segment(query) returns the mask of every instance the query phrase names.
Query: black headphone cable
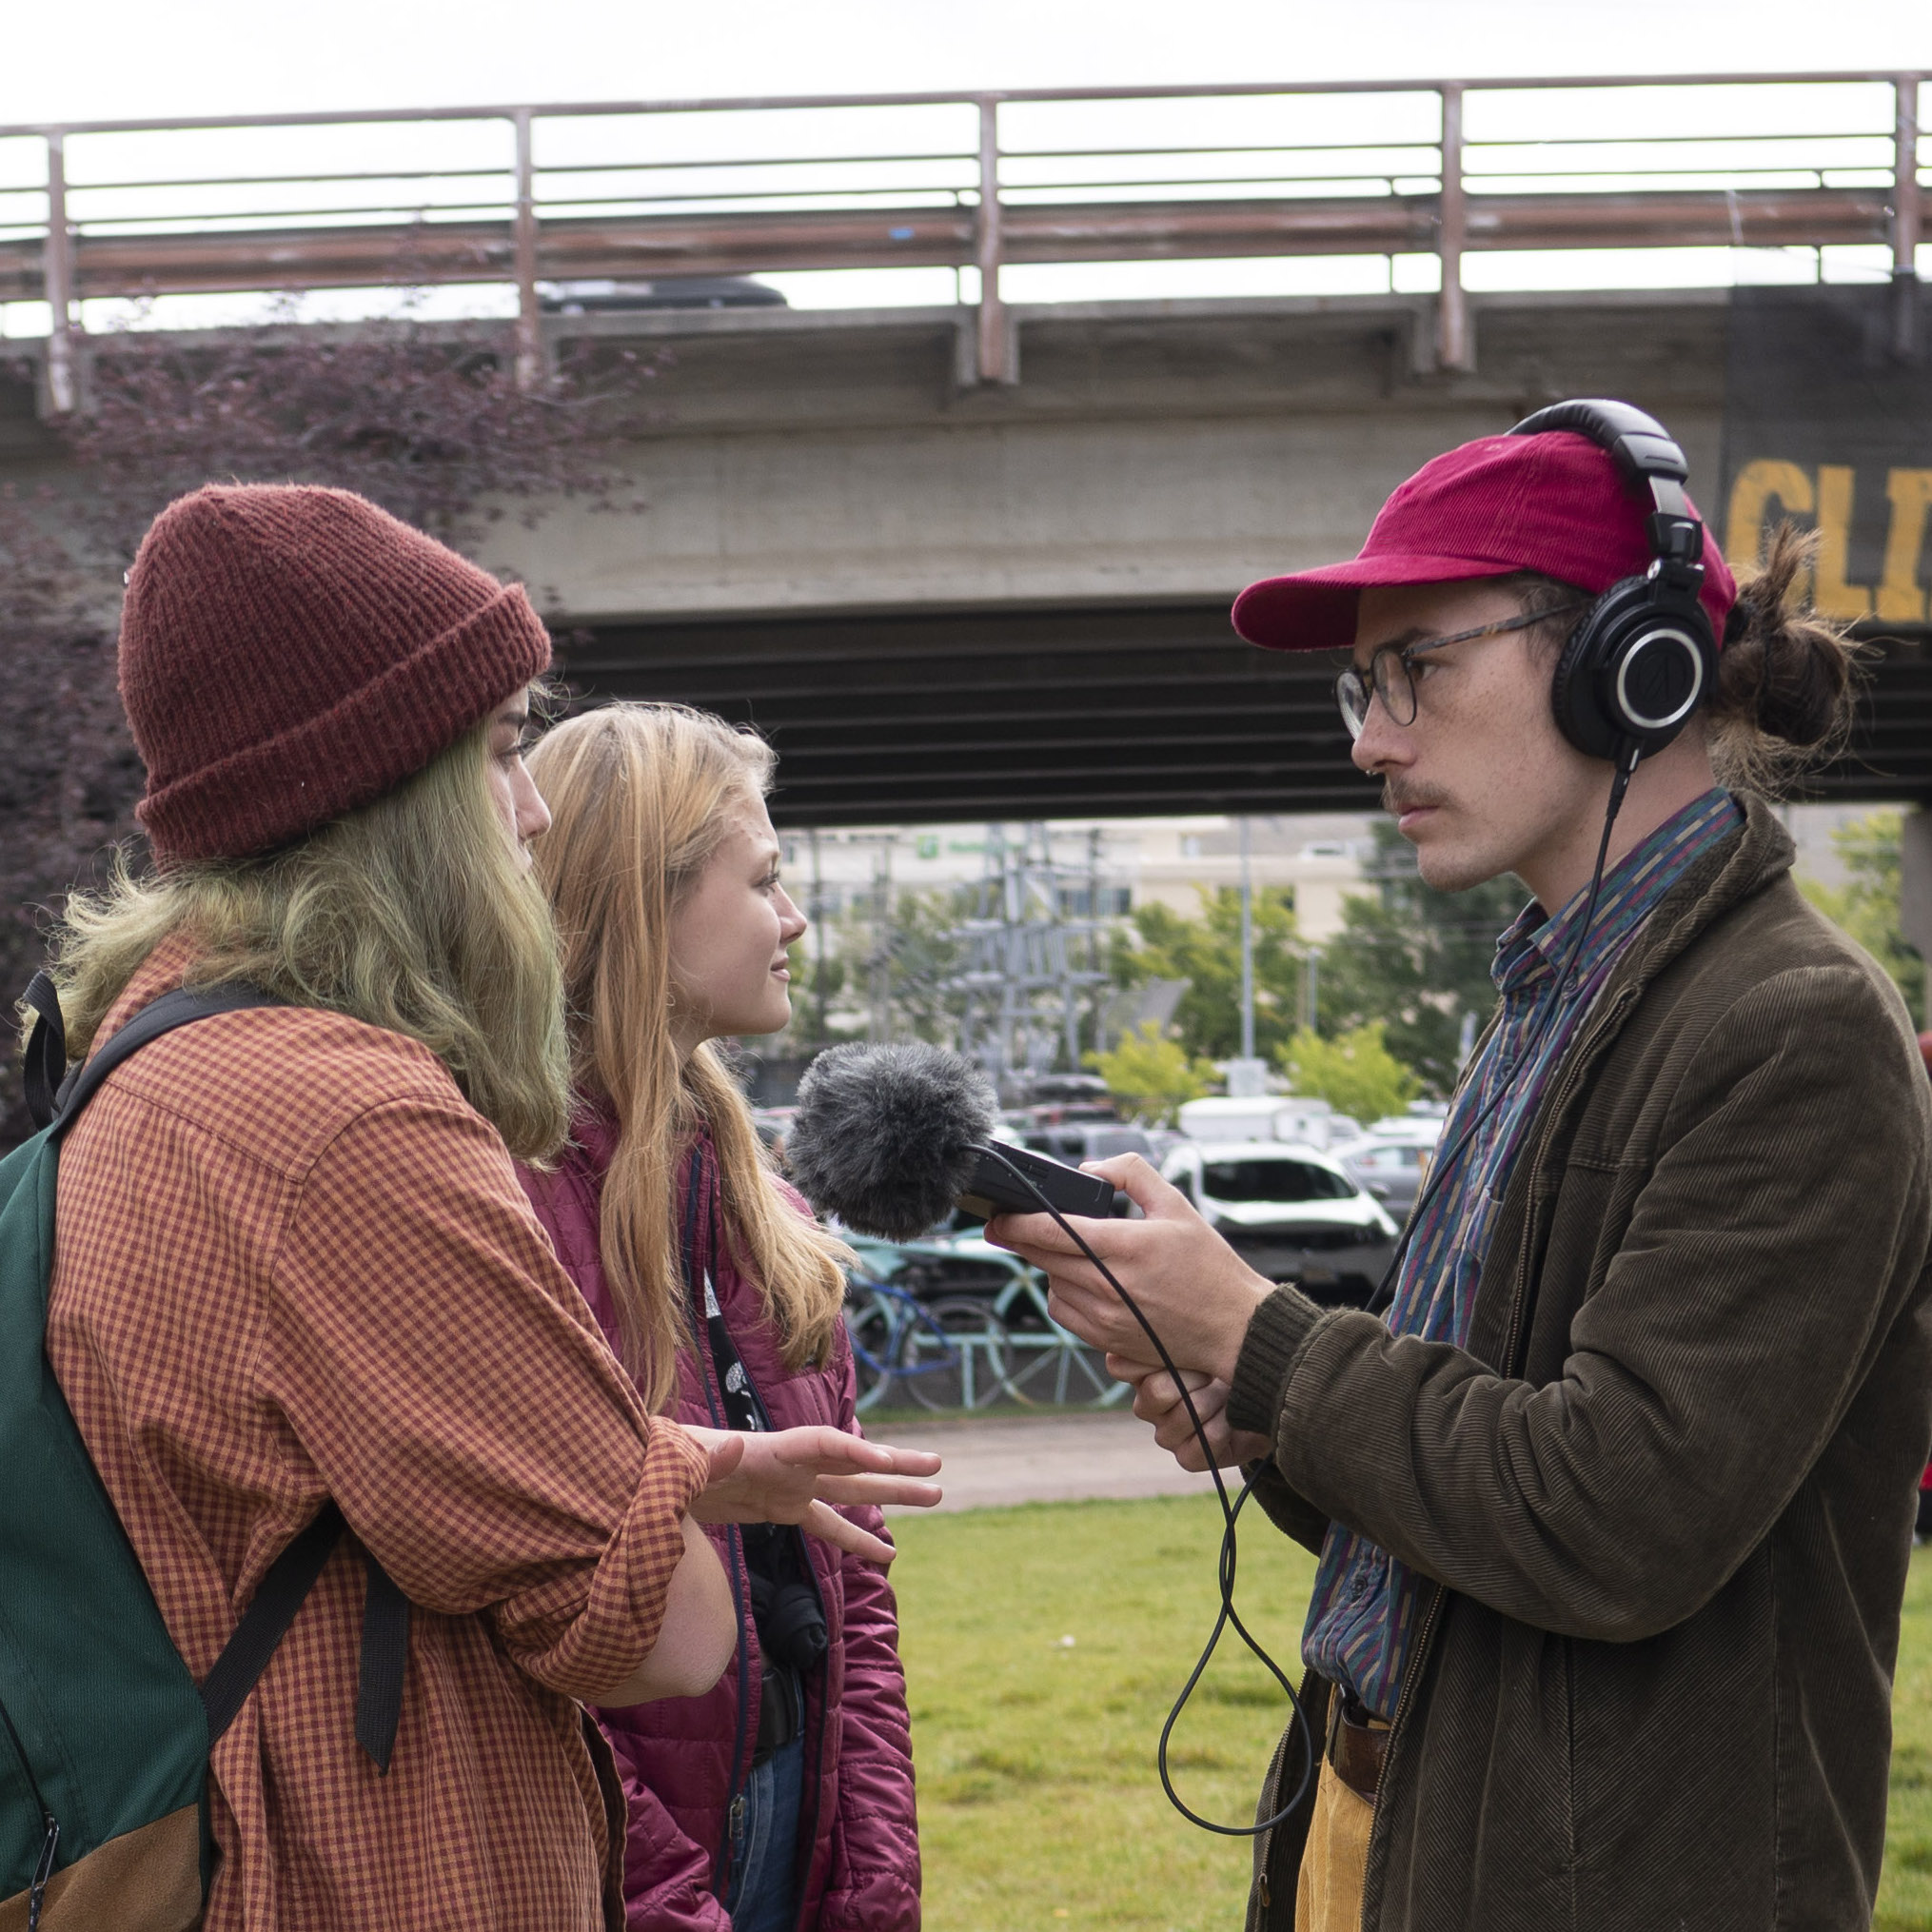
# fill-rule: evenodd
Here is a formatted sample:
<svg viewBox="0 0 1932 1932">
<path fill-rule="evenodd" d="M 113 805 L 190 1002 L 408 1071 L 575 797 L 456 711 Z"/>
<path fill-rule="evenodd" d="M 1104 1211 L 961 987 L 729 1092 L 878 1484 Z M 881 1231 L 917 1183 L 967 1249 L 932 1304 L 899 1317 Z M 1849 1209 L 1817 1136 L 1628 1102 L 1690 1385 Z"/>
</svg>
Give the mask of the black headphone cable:
<svg viewBox="0 0 1932 1932">
<path fill-rule="evenodd" d="M 1252 1477 L 1246 1480 L 1232 1501 L 1188 1385 L 1143 1311 L 1067 1216 L 1042 1193 L 1030 1175 L 991 1142 L 986 1149 L 1026 1190 L 1098 1272 L 1134 1318 L 1174 1385 L 1212 1477 L 1225 1524 L 1217 1566 L 1219 1607 L 1210 1637 L 1172 1708 L 1160 1734 L 1156 1762 L 1163 1791 L 1175 1809 L 1197 1827 L 1225 1837 L 1257 1837 L 1284 1822 L 1300 1804 L 1315 1764 L 1312 1734 L 1295 1688 L 1283 1669 L 1243 1622 L 1233 1604 L 1237 1559 L 1237 1518 L 1252 1488 Z M 1250 1825 L 1217 1824 L 1194 1811 L 1175 1790 L 1168 1764 L 1169 1742 L 1182 1711 L 1206 1670 L 1225 1630 L 1231 1626 L 1283 1688 L 1291 1708 L 1291 1727 L 1299 1730 L 1304 1740 L 1304 1764 L 1292 1797 L 1272 1816 Z"/>
</svg>

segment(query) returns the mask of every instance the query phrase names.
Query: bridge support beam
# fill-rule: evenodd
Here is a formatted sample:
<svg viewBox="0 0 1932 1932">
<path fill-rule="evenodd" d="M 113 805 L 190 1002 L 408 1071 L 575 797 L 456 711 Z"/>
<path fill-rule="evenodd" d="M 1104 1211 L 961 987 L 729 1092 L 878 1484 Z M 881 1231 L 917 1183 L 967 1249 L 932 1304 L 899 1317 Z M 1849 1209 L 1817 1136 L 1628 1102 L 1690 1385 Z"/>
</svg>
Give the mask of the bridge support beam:
<svg viewBox="0 0 1932 1932">
<path fill-rule="evenodd" d="M 72 325 L 73 252 L 67 200 L 64 137 L 56 131 L 48 135 L 48 226 L 43 261 L 44 287 L 49 309 L 49 334 L 45 365 L 43 409 L 48 416 L 64 416 L 74 412 L 79 397 Z"/>
<path fill-rule="evenodd" d="M 1003 246 L 998 172 L 998 100 L 992 96 L 979 100 L 979 190 L 976 256 L 979 280 L 975 376 L 977 384 L 1013 384 L 1018 381 L 1016 343 L 1010 314 L 999 291 Z"/>
<path fill-rule="evenodd" d="M 1441 185 L 1439 204 L 1438 246 L 1441 284 L 1438 304 L 1437 359 L 1446 370 L 1468 372 L 1475 367 L 1474 345 L 1461 266 L 1467 233 L 1467 212 L 1463 175 L 1463 89 L 1457 84 L 1441 88 Z"/>
<path fill-rule="evenodd" d="M 519 301 L 515 336 L 515 379 L 518 389 L 529 394 L 544 388 L 547 377 L 537 281 L 538 257 L 534 185 L 532 121 L 530 109 L 521 108 L 513 114 L 516 148 L 516 205 L 514 222 L 514 269 Z"/>
<path fill-rule="evenodd" d="M 1911 360 L 1918 348 L 1920 293 L 1917 260 L 1922 223 L 1922 194 L 1919 180 L 1919 80 L 1914 76 L 1900 76 L 1895 82 L 1895 175 L 1892 214 L 1893 270 L 1895 309 L 1893 348 L 1901 360 Z"/>
</svg>

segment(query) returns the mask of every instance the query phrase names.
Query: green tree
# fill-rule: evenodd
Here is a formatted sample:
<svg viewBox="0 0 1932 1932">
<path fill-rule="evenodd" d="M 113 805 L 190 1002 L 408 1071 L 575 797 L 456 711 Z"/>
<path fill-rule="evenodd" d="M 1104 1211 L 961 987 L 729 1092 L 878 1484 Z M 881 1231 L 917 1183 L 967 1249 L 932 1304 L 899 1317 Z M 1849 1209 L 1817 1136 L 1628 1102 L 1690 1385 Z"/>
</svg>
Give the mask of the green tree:
<svg viewBox="0 0 1932 1932">
<path fill-rule="evenodd" d="M 821 963 L 819 956 L 819 936 L 815 932 L 788 949 L 793 1019 L 781 1038 L 784 1051 L 800 1055 L 811 1054 L 852 1035 L 832 1024 L 833 1015 L 839 1008 L 848 984 L 847 959 L 827 942 Z"/>
<path fill-rule="evenodd" d="M 1879 962 L 1899 986 L 1918 1028 L 1927 1026 L 1925 960 L 1903 937 L 1900 913 L 1902 812 L 1884 808 L 1845 824 L 1833 833 L 1832 841 L 1850 877 L 1844 887 L 1834 889 L 1810 879 L 1798 880 L 1805 897 Z"/>
<path fill-rule="evenodd" d="M 1240 894 L 1234 887 L 1201 888 L 1202 913 L 1192 919 L 1155 902 L 1136 909 L 1132 917 L 1138 943 L 1124 937 L 1116 947 L 1113 971 L 1119 984 L 1132 987 L 1153 978 L 1188 980 L 1189 986 L 1174 1014 L 1173 1025 L 1182 1048 L 1191 1058 L 1220 1059 L 1236 1055 L 1240 1048 Z M 1273 888 L 1254 890 L 1252 899 L 1255 1048 L 1258 1057 L 1273 1057 L 1295 1030 L 1304 967 L 1291 892 Z"/>
<path fill-rule="evenodd" d="M 1490 972 L 1496 938 L 1526 903 L 1525 890 L 1510 877 L 1492 880 L 1457 895 L 1440 892 L 1421 881 L 1412 850 L 1391 824 L 1376 823 L 1376 852 L 1367 870 L 1378 888 L 1373 896 L 1353 894 L 1344 900 L 1344 930 L 1321 952 L 1318 989 L 1320 1032 L 1331 1039 L 1377 1020 L 1384 1023 L 1387 1050 L 1419 1077 L 1424 1094 L 1447 1098 L 1458 1076 L 1464 1015 L 1472 1015 L 1479 1031 L 1497 1000 Z"/>
<path fill-rule="evenodd" d="M 1127 1035 L 1110 1052 L 1086 1054 L 1084 1062 L 1106 1081 L 1111 1095 L 1127 1116 L 1147 1125 L 1170 1125 L 1178 1107 L 1208 1093 L 1214 1071 L 1204 1062 L 1192 1062 L 1180 1041 L 1163 1035 L 1155 1022 L 1148 1021 Z"/>
<path fill-rule="evenodd" d="M 1397 1112 L 1417 1095 L 1422 1083 L 1416 1074 L 1388 1051 L 1383 1021 L 1373 1020 L 1329 1040 L 1309 1029 L 1297 1030 L 1277 1058 L 1295 1094 L 1327 1100 L 1336 1111 L 1365 1124 Z"/>
<path fill-rule="evenodd" d="M 893 896 L 888 920 L 876 925 L 862 963 L 855 959 L 852 968 L 857 984 L 866 985 L 868 973 L 879 970 L 879 949 L 884 949 L 889 1038 L 950 1043 L 956 1038 L 966 1001 L 955 982 L 963 966 L 965 948 L 956 933 L 971 908 L 966 894 L 956 888 L 937 888 L 925 891 L 899 891 Z"/>
<path fill-rule="evenodd" d="M 768 1051 L 803 1055 L 865 1035 L 876 1019 L 890 1040 L 921 1039 L 950 1044 L 956 1036 L 963 998 L 956 984 L 963 951 L 954 935 L 965 913 L 956 891 L 895 892 L 885 911 L 871 901 L 829 918 L 823 935 L 814 932 L 790 950 L 793 1021 Z"/>
<path fill-rule="evenodd" d="M 73 487 L 0 485 L 0 549 L 10 689 L 20 695 L 0 716 L 0 980 L 10 1001 L 41 960 L 47 925 L 74 885 L 105 882 L 112 845 L 131 839 L 143 772 L 114 691 L 116 598 L 147 524 L 173 498 L 211 479 L 334 484 L 360 492 L 488 565 L 492 532 L 509 517 L 534 527 L 549 503 L 563 496 L 612 512 L 641 509 L 634 478 L 606 459 L 612 443 L 661 417 L 652 387 L 666 359 L 582 344 L 543 395 L 520 391 L 500 332 L 369 323 L 346 338 L 334 329 L 200 330 L 184 338 L 138 331 L 89 337 L 88 407 L 64 418 L 35 423 L 32 367 L 0 340 L 0 412 L 13 460 L 71 465 Z M 0 1094 L 0 1151 L 32 1131 L 11 1080 Z"/>
</svg>

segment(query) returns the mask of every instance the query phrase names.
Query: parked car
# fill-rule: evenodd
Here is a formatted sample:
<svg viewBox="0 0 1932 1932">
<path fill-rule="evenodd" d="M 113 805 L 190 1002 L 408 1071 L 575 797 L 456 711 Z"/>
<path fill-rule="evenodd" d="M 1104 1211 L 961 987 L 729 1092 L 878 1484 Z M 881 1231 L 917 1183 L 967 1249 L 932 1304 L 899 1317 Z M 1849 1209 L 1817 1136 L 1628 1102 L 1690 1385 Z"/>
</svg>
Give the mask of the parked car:
<svg viewBox="0 0 1932 1932">
<path fill-rule="evenodd" d="M 1241 1097 L 1211 1096 L 1185 1103 L 1178 1111 L 1178 1124 L 1182 1134 L 1206 1144 L 1246 1141 L 1294 1143 L 1319 1150 L 1331 1150 L 1339 1140 L 1358 1138 L 1363 1131 L 1358 1120 L 1335 1113 L 1330 1102 L 1316 1098 L 1279 1094 Z"/>
<path fill-rule="evenodd" d="M 1309 1147 L 1264 1141 L 1184 1144 L 1168 1154 L 1163 1172 L 1249 1264 L 1272 1281 L 1294 1283 L 1314 1299 L 1329 1305 L 1364 1306 L 1375 1290 L 1392 1256 L 1396 1226 L 1379 1202 L 1335 1158 Z"/>
<path fill-rule="evenodd" d="M 840 1230 L 840 1237 L 858 1253 L 863 1276 L 894 1285 L 924 1301 L 947 1296 L 975 1295 L 995 1301 L 1014 1282 L 1030 1274 L 1027 1264 L 1007 1251 L 995 1248 L 978 1234 L 976 1228 L 955 1233 L 940 1229 L 915 1242 L 895 1243 Z"/>
<path fill-rule="evenodd" d="M 1424 1186 L 1442 1125 L 1441 1119 L 1423 1116 L 1396 1116 L 1380 1121 L 1360 1137 L 1330 1148 L 1330 1153 L 1382 1204 L 1398 1223 L 1407 1220 Z"/>
<path fill-rule="evenodd" d="M 1332 1150 L 1349 1173 L 1378 1200 L 1398 1223 L 1404 1221 L 1413 1207 L 1426 1177 L 1431 1148 L 1410 1141 L 1384 1142 L 1371 1136 Z"/>
<path fill-rule="evenodd" d="M 1046 1126 L 1022 1126 L 1014 1136 L 1021 1146 L 1074 1166 L 1134 1152 L 1157 1164 L 1155 1143 L 1145 1129 L 1121 1121 L 1074 1121 Z"/>
</svg>

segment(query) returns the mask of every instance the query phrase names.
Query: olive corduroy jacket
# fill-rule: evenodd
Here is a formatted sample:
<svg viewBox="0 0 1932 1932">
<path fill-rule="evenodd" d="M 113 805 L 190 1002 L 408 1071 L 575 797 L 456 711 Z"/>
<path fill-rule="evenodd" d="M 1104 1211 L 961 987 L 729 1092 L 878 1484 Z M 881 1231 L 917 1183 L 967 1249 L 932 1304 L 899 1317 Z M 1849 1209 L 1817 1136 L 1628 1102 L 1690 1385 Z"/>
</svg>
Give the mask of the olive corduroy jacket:
<svg viewBox="0 0 1932 1932">
<path fill-rule="evenodd" d="M 1772 812 L 1753 801 L 1742 831 L 1689 869 L 1630 944 L 1555 1073 L 1506 1189 L 1464 1349 L 1392 1335 L 1380 1318 L 1277 1291 L 1254 1316 L 1235 1375 L 1229 1420 L 1275 1440 L 1256 1497 L 1287 1532 L 1316 1549 L 1331 1519 L 1367 1535 L 1427 1577 L 1377 1802 L 1362 1918 L 1366 1932 L 1842 1932 L 1869 1923 L 1884 1839 L 1893 1669 L 1918 1483 L 1932 1434 L 1932 1100 L 1902 999 L 1878 967 L 1810 908 L 1788 877 L 1793 847 Z M 1309 1804 L 1257 1843 L 1252 1932 L 1291 1928 Z M 1302 1776 L 1304 1745 L 1291 1732 L 1262 1798 L 1265 1816 Z M 1311 1718 L 1319 1735 L 1328 1686 L 1311 1678 Z"/>
</svg>

